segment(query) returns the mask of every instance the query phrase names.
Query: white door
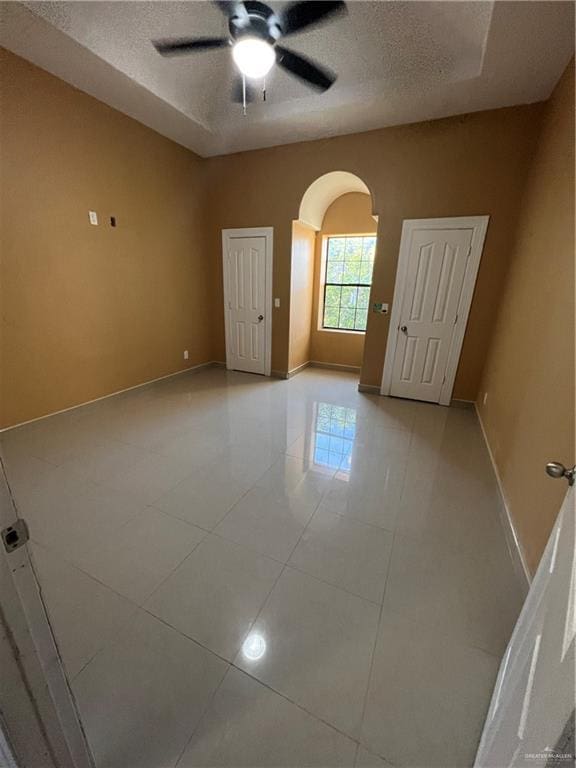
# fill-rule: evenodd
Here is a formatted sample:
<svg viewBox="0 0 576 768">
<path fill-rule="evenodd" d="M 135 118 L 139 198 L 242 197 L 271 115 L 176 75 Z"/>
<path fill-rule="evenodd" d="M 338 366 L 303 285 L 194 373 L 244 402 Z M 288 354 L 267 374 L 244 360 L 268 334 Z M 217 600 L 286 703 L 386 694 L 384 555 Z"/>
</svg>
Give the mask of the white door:
<svg viewBox="0 0 576 768">
<path fill-rule="evenodd" d="M 387 358 L 389 382 L 387 390 L 383 394 L 426 401 L 449 403 L 481 253 L 488 217 L 477 217 L 469 219 L 406 221 L 403 228 Z"/>
<path fill-rule="evenodd" d="M 223 232 L 224 268 L 224 288 L 226 327 L 227 368 L 259 374 L 267 374 L 267 351 L 269 343 L 270 323 L 267 292 L 267 286 L 271 275 L 267 274 L 271 268 L 269 254 L 269 239 L 266 234 L 242 234 L 242 230 L 227 231 Z"/>
<path fill-rule="evenodd" d="M 502 662 L 475 763 L 476 768 L 493 768 L 523 766 L 534 768 L 549 765 L 574 766 L 575 649 L 576 620 L 575 505 L 575 489 L 569 489 Z"/>
<path fill-rule="evenodd" d="M 413 234 L 408 259 L 408 266 L 399 324 L 397 345 L 392 378 L 391 395 L 435 402 L 439 402 L 440 392 L 444 379 L 468 257 L 470 253 L 472 229 L 446 229 L 442 230 L 419 230 Z"/>
</svg>

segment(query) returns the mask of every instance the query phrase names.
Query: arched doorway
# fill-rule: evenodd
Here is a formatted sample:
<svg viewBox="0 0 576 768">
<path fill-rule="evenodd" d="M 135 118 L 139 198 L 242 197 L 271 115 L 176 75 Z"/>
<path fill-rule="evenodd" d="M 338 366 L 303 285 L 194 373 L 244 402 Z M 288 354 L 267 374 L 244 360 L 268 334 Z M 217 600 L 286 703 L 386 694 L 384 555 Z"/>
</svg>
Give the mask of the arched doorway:
<svg viewBox="0 0 576 768">
<path fill-rule="evenodd" d="M 292 230 L 289 342 L 289 376 L 310 364 L 359 374 L 362 364 L 377 234 L 377 219 L 370 190 L 361 178 L 347 171 L 332 171 L 314 180 L 304 192 Z"/>
</svg>

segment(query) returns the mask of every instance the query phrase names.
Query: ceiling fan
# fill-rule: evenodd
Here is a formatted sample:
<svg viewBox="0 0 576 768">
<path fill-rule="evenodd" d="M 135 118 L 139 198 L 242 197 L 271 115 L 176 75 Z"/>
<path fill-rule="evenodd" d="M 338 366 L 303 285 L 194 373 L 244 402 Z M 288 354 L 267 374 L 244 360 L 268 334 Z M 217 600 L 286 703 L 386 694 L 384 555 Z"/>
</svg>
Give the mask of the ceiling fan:
<svg viewBox="0 0 576 768">
<path fill-rule="evenodd" d="M 245 80 L 264 79 L 275 63 L 287 72 L 301 80 L 309 86 L 322 92 L 331 87 L 337 77 L 335 73 L 311 60 L 278 44 L 279 40 L 307 28 L 324 22 L 346 12 L 346 2 L 326 0 L 315 1 L 307 0 L 290 3 L 278 14 L 264 3 L 256 0 L 215 1 L 215 3 L 228 19 L 229 37 L 175 38 L 152 41 L 154 46 L 162 56 L 176 56 L 220 48 L 231 47 L 233 60 L 239 71 L 239 75 L 235 80 L 232 93 L 233 100 L 245 103 L 254 100 L 256 94 Z M 265 86 L 263 92 L 265 100 Z"/>
</svg>

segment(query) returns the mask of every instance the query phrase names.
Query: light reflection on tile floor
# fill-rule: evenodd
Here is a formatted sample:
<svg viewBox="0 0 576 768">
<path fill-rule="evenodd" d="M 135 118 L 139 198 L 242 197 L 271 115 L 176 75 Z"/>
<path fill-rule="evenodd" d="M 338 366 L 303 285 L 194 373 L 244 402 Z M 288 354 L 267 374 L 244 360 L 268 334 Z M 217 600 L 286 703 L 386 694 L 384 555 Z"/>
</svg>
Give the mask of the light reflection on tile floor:
<svg viewBox="0 0 576 768">
<path fill-rule="evenodd" d="M 171 768 L 261 766 L 471 766 L 499 661 L 524 597 L 507 551 L 499 517 L 497 488 L 475 416 L 471 411 L 359 394 L 352 375 L 309 369 L 287 382 L 212 369 L 177 377 L 10 431 L 1 438 L 11 486 L 34 539 L 32 550 L 56 634 L 99 768 Z"/>
</svg>

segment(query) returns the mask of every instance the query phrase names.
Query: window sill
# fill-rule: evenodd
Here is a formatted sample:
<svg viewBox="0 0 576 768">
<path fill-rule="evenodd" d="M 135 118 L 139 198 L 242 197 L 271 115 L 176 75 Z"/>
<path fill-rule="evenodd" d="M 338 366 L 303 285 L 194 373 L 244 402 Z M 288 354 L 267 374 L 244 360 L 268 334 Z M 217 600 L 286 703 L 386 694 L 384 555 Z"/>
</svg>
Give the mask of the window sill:
<svg viewBox="0 0 576 768">
<path fill-rule="evenodd" d="M 366 331 L 362 331 L 339 329 L 333 329 L 320 327 L 316 330 L 321 333 L 330 333 L 351 335 L 364 336 L 366 335 Z"/>
</svg>

